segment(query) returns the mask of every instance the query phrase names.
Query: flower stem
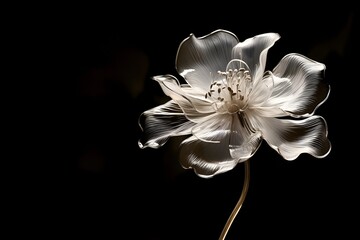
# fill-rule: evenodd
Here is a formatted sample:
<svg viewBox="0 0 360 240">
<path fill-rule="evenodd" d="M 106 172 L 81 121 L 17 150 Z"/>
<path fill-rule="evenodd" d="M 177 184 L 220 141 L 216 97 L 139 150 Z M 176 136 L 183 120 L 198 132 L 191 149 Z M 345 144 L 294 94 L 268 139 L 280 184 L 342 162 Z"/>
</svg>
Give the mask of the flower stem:
<svg viewBox="0 0 360 240">
<path fill-rule="evenodd" d="M 219 240 L 224 240 L 229 230 L 231 225 L 240 209 L 244 201 L 248 190 L 250 177 L 250 165 L 249 160 L 248 160 L 244 162 L 245 166 L 245 173 L 243 187 L 242 192 L 238 201 L 236 205 L 228 219 L 224 227 L 220 236 Z"/>
</svg>

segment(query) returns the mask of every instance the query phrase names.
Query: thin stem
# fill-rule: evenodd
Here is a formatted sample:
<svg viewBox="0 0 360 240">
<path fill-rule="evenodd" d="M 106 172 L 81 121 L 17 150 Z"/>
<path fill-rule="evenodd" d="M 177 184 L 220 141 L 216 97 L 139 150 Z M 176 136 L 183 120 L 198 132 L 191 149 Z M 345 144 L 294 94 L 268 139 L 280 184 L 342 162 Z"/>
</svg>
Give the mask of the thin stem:
<svg viewBox="0 0 360 240">
<path fill-rule="evenodd" d="M 219 239 L 220 240 L 224 240 L 229 230 L 231 225 L 240 209 L 244 201 L 248 190 L 250 177 L 250 165 L 249 160 L 248 160 L 244 162 L 245 166 L 245 173 L 243 187 L 242 192 L 238 201 L 236 205 L 228 219 L 225 226 L 224 227 Z"/>
</svg>

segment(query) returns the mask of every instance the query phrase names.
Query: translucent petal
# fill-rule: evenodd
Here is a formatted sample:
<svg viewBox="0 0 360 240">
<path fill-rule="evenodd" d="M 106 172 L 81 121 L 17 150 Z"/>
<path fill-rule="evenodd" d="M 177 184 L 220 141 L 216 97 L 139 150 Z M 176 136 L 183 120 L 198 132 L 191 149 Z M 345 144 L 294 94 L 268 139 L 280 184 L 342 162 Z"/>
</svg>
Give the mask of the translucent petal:
<svg viewBox="0 0 360 240">
<path fill-rule="evenodd" d="M 267 72 L 266 76 L 262 80 L 258 81 L 256 85 L 253 87 L 253 91 L 251 93 L 247 111 L 248 114 L 253 114 L 264 117 L 276 117 L 289 116 L 289 113 L 287 113 L 282 109 L 280 104 L 267 104 L 269 99 L 273 93 L 274 89 L 274 77 L 271 72 Z"/>
<path fill-rule="evenodd" d="M 198 139 L 205 142 L 212 143 L 220 143 L 226 141 L 228 142 L 227 148 L 230 153 L 230 157 L 241 160 L 245 160 L 251 157 L 255 153 L 259 146 L 261 141 L 261 133 L 253 128 L 247 118 L 244 114 L 240 113 L 241 114 L 220 114 L 213 117 L 203 122 L 198 124 L 192 128 L 192 134 Z"/>
<path fill-rule="evenodd" d="M 292 116 L 309 116 L 313 114 L 317 107 L 321 105 L 328 97 L 330 91 L 330 87 L 322 81 L 325 68 L 325 65 L 312 60 L 304 56 L 297 54 L 289 54 L 284 57 L 274 69 L 273 73 L 274 85 L 274 89 L 272 95 L 264 105 L 265 106 L 276 106 L 292 114 Z"/>
<path fill-rule="evenodd" d="M 139 118 L 139 124 L 143 132 L 142 138 L 138 142 L 140 148 L 144 148 L 149 147 L 154 148 L 158 148 L 165 144 L 170 137 L 175 136 L 186 135 L 191 133 L 191 129 L 195 124 L 187 119 L 178 104 L 171 100 L 171 101 L 146 111 L 141 114 Z"/>
<path fill-rule="evenodd" d="M 254 84 L 262 78 L 265 69 L 267 54 L 268 51 L 280 37 L 277 33 L 267 33 L 261 34 L 256 36 L 252 38 L 247 39 L 243 42 L 238 43 L 233 50 L 233 58 L 243 60 L 249 66 L 251 74 L 253 78 Z"/>
<path fill-rule="evenodd" d="M 308 118 L 291 120 L 272 118 L 261 118 L 252 116 L 252 121 L 254 125 L 262 131 L 264 138 L 270 146 L 281 154 L 285 159 L 290 160 L 296 159 L 301 153 L 307 153 L 315 157 L 320 158 L 327 156 L 331 149 L 331 144 L 327 137 L 327 133 L 328 135 L 326 120 L 319 116 L 312 116 Z"/>
<path fill-rule="evenodd" d="M 272 93 L 274 89 L 274 82 L 273 77 L 269 74 L 266 75 L 266 76 L 259 81 L 254 85 L 249 97 L 250 99 L 249 103 L 249 107 L 255 107 L 262 106 L 272 94 Z"/>
<path fill-rule="evenodd" d="M 220 79 L 221 76 L 216 73 L 219 71 L 225 71 L 227 63 L 231 60 L 231 52 L 233 47 L 238 43 L 238 39 L 233 33 L 223 30 L 218 30 L 199 38 L 192 34 L 181 43 L 178 50 L 176 58 L 176 68 L 179 74 L 184 77 L 187 82 L 193 87 L 200 87 L 207 92 L 212 81 Z"/>
<path fill-rule="evenodd" d="M 232 116 L 229 114 L 218 114 L 200 123 L 193 127 L 192 132 L 193 135 L 200 140 L 208 142 L 218 143 L 222 141 L 229 136 L 231 128 L 232 122 Z"/>
<path fill-rule="evenodd" d="M 209 91 L 203 91 L 205 90 L 196 87 L 192 87 L 188 84 L 181 84 L 181 89 L 187 97 L 194 98 L 203 101 L 210 102 L 208 103 L 212 102 L 210 98 L 205 98 L 205 94 Z"/>
<path fill-rule="evenodd" d="M 205 142 L 200 140 L 194 136 L 192 136 L 183 141 L 181 145 L 180 154 L 180 161 L 181 165 L 185 168 L 190 168 L 194 169 L 195 173 L 201 177 L 207 178 L 215 175 L 221 173 L 228 171 L 234 168 L 239 161 L 231 157 L 228 147 L 228 139 L 224 139 L 224 140 L 218 143 Z"/>
<path fill-rule="evenodd" d="M 261 132 L 254 128 L 246 115 L 242 113 L 237 114 L 232 114 L 232 121 L 231 130 L 229 138 L 229 146 L 230 154 L 233 158 L 242 160 L 246 160 L 253 156 L 259 147 L 261 143 L 262 137 Z"/>
<path fill-rule="evenodd" d="M 195 93 L 189 94 L 190 88 L 187 86 L 184 87 L 188 90 L 184 91 L 183 89 L 179 84 L 176 78 L 170 75 L 164 75 L 160 76 L 156 76 L 152 78 L 157 81 L 158 81 L 161 87 L 165 94 L 173 99 L 181 108 L 185 114 L 188 119 L 195 122 L 202 122 L 204 117 L 208 117 L 216 112 L 215 111 L 212 105 L 212 102 L 204 97 L 200 100 L 198 97 L 194 97 Z"/>
<path fill-rule="evenodd" d="M 250 115 L 255 115 L 263 117 L 282 117 L 291 115 L 278 107 L 250 107 L 245 111 Z"/>
</svg>

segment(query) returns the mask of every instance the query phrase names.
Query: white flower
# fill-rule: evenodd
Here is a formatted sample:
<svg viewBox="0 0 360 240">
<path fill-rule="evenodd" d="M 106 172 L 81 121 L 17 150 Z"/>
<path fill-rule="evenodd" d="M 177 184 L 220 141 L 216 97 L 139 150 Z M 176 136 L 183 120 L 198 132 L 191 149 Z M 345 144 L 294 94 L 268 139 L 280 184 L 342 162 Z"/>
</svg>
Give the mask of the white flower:
<svg viewBox="0 0 360 240">
<path fill-rule="evenodd" d="M 193 168 L 200 177 L 209 177 L 231 170 L 239 163 L 247 160 L 257 151 L 263 139 L 286 160 L 296 159 L 303 152 L 319 158 L 324 157 L 331 151 L 331 145 L 327 137 L 328 131 L 325 119 L 313 113 L 328 97 L 331 88 L 322 81 L 325 65 L 298 54 L 291 53 L 282 58 L 273 71 L 265 71 L 268 50 L 281 37 L 275 33 L 261 34 L 241 42 L 233 33 L 223 30 L 218 30 L 198 39 L 192 34 L 180 44 L 176 58 L 176 69 L 186 82 L 182 85 L 174 75 L 162 75 L 153 77 L 160 85 L 165 94 L 172 99 L 166 103 L 143 112 L 139 119 L 140 126 L 144 132 L 143 136 L 139 141 L 140 148 L 150 147 L 157 148 L 163 145 L 170 137 L 189 135 L 180 145 L 180 162 L 184 168 Z"/>
</svg>

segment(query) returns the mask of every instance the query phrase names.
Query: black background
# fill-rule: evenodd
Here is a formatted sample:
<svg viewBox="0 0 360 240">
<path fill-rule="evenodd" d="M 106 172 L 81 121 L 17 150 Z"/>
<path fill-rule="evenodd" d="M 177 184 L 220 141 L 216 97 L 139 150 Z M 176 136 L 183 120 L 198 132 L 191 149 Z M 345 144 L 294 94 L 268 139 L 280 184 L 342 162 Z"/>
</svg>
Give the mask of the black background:
<svg viewBox="0 0 360 240">
<path fill-rule="evenodd" d="M 297 11 L 263 8 L 261 13 L 256 11 L 257 7 L 231 3 L 205 9 L 179 3 L 173 6 L 162 6 L 151 8 L 140 3 L 120 6 L 89 6 L 57 8 L 55 20 L 48 28 L 49 34 L 45 40 L 49 58 L 43 59 L 43 63 L 51 62 L 47 77 L 48 83 L 43 86 L 47 100 L 41 99 L 47 116 L 43 122 L 50 123 L 46 129 L 44 149 L 40 147 L 46 161 L 27 173 L 19 203 L 21 209 L 13 221 L 21 224 L 21 231 L 54 238 L 58 236 L 75 237 L 93 237 L 106 239 L 217 239 L 241 193 L 245 167 L 241 163 L 233 170 L 209 179 L 202 179 L 189 170 L 182 169 L 177 159 L 177 147 L 182 138 L 173 138 L 160 149 L 139 149 L 137 142 L 141 133 L 137 120 L 141 113 L 168 100 L 151 76 L 163 74 L 177 75 L 175 68 L 175 55 L 180 42 L 193 32 L 198 38 L 220 28 L 236 33 L 240 41 L 264 32 L 277 32 L 282 36 L 268 52 L 267 69 L 271 70 L 285 54 L 295 52 L 305 55 L 327 65 L 325 79 L 331 86 L 330 98 L 316 111 L 327 120 L 332 150 L 326 158 L 317 159 L 308 155 L 300 155 L 295 161 L 286 161 L 264 142 L 250 162 L 251 168 L 249 193 L 228 234 L 228 239 L 303 239 L 312 238 L 325 239 L 335 236 L 353 236 L 356 228 L 355 197 L 358 191 L 355 167 L 356 155 L 352 154 L 356 125 L 353 115 L 358 74 L 355 56 L 355 10 L 350 6 L 331 10 L 294 7 Z"/>
</svg>

